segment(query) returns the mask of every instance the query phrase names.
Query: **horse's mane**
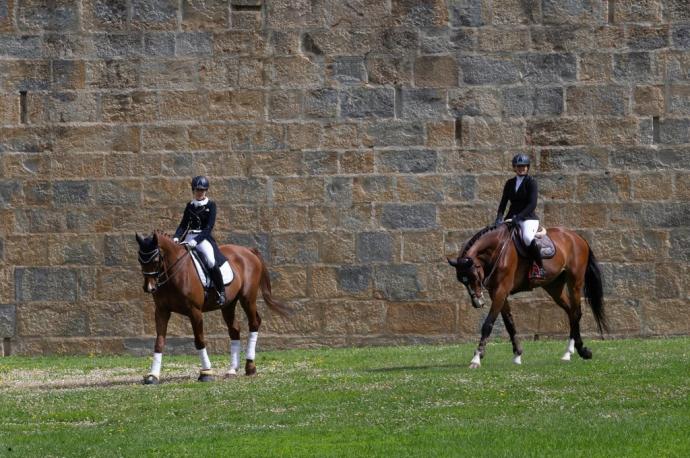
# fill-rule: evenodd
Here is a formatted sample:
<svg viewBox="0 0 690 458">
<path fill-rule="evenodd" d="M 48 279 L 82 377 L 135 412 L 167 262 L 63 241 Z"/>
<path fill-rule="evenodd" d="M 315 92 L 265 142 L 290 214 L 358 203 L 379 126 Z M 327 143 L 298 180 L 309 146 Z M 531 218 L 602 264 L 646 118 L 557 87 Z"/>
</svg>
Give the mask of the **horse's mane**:
<svg viewBox="0 0 690 458">
<path fill-rule="evenodd" d="M 488 226 L 487 226 L 479 231 L 468 240 L 465 244 L 459 256 L 460 259 L 465 256 L 467 252 L 473 245 L 476 241 L 484 235 L 496 229 L 500 228 L 500 225 L 493 224 Z"/>
</svg>

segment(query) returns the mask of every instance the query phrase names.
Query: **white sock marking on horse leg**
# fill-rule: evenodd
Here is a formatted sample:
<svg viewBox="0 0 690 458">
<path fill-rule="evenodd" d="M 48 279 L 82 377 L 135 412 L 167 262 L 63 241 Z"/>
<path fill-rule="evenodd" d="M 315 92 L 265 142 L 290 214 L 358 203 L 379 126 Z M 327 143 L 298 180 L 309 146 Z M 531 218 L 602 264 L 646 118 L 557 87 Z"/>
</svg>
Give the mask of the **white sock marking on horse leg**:
<svg viewBox="0 0 690 458">
<path fill-rule="evenodd" d="M 480 365 L 481 363 L 481 358 L 479 352 L 475 352 L 474 356 L 471 361 L 471 364 L 475 364 Z"/>
<path fill-rule="evenodd" d="M 575 340 L 573 339 L 569 339 L 568 345 L 565 353 L 561 359 L 561 360 L 566 361 L 570 361 L 571 357 L 571 356 L 575 351 Z"/>
<path fill-rule="evenodd" d="M 228 373 L 231 374 L 236 374 L 239 367 L 240 362 L 241 340 L 231 340 L 230 345 L 230 367 Z"/>
<path fill-rule="evenodd" d="M 258 337 L 258 332 L 250 332 L 249 335 L 247 344 L 246 357 L 247 360 L 254 360 L 256 352 L 256 345 Z"/>
<path fill-rule="evenodd" d="M 521 359 L 521 355 L 515 355 L 513 359 L 513 363 L 517 365 L 521 365 L 522 363 Z"/>
<path fill-rule="evenodd" d="M 160 376 L 160 374 L 162 362 L 162 353 L 156 353 L 154 352 L 153 356 L 153 360 L 151 366 L 149 374 L 156 376 L 158 379 Z"/>
<path fill-rule="evenodd" d="M 207 352 L 206 348 L 201 348 L 203 349 L 198 350 L 198 352 L 201 362 L 201 369 L 203 370 L 207 370 L 211 369 L 211 365 Z"/>
</svg>

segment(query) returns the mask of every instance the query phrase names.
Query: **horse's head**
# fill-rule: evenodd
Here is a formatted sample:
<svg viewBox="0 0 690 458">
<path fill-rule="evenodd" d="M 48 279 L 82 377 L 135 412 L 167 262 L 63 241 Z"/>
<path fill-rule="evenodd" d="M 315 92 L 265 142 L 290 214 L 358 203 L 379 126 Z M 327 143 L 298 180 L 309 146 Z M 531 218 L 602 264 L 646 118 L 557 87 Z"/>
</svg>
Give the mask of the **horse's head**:
<svg viewBox="0 0 690 458">
<path fill-rule="evenodd" d="M 476 263 L 474 259 L 466 256 L 455 259 L 447 258 L 449 264 L 455 268 L 458 281 L 465 285 L 472 300 L 472 305 L 476 308 L 481 308 L 484 304 L 482 288 L 483 274 L 483 269 L 479 263 Z"/>
<path fill-rule="evenodd" d="M 142 273 L 144 277 L 144 283 L 143 288 L 145 292 L 152 293 L 156 291 L 158 287 L 158 280 L 163 270 L 163 259 L 158 242 L 157 234 L 154 231 L 154 234 L 144 238 L 136 232 L 136 239 L 139 246 L 138 255 L 138 259 L 142 269 Z"/>
</svg>

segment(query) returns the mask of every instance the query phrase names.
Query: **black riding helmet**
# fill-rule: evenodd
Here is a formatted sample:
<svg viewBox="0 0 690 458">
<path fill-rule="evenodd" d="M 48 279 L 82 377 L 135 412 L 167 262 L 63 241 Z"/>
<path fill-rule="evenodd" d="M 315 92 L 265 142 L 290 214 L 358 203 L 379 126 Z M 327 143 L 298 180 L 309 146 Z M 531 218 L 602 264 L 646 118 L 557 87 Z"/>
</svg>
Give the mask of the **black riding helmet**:
<svg viewBox="0 0 690 458">
<path fill-rule="evenodd" d="M 530 160 L 528 156 L 524 154 L 520 153 L 520 154 L 515 155 L 512 160 L 512 166 L 530 166 Z"/>
<path fill-rule="evenodd" d="M 192 179 L 191 186 L 192 190 L 208 190 L 209 186 L 209 181 L 207 177 L 203 176 L 197 176 Z"/>
</svg>

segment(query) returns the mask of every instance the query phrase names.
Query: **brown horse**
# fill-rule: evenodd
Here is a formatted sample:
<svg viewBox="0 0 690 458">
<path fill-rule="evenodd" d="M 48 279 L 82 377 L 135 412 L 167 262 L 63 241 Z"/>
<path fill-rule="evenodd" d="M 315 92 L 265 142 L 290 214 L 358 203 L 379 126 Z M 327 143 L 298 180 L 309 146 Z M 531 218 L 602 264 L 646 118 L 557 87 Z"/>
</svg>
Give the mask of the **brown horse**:
<svg viewBox="0 0 690 458">
<path fill-rule="evenodd" d="M 227 300 L 223 306 L 217 305 L 215 295 L 211 294 L 206 297 L 204 289 L 195 268 L 188 247 L 176 243 L 166 234 L 157 231 L 148 237 L 136 236 L 139 247 L 138 257 L 144 277 L 143 291 L 153 294 L 155 305 L 156 340 L 151 371 L 144 378 L 144 384 L 158 384 L 162 355 L 165 344 L 167 327 L 172 311 L 190 318 L 194 334 L 194 341 L 203 365 L 199 381 L 212 381 L 212 373 L 206 350 L 203 326 L 203 313 L 220 308 L 231 339 L 231 363 L 226 376 L 235 375 L 239 365 L 240 341 L 240 328 L 235 326 L 235 308 L 238 300 L 247 315 L 250 334 L 247 347 L 245 371 L 248 376 L 257 373 L 254 361 L 256 340 L 261 322 L 256 303 L 259 287 L 265 302 L 271 309 L 284 316 L 291 314 L 290 308 L 272 298 L 269 273 L 258 251 L 235 245 L 224 245 L 219 248 L 232 266 L 234 278 L 225 289 Z"/>
<path fill-rule="evenodd" d="M 603 289 L 601 273 L 589 244 L 575 232 L 562 228 L 551 228 L 546 231 L 556 247 L 555 255 L 550 259 L 543 260 L 546 277 L 538 280 L 528 278 L 532 261 L 519 256 L 511 235 L 516 228 L 510 223 L 486 227 L 473 236 L 465 245 L 457 259 L 448 259 L 449 263 L 456 268 L 457 279 L 466 286 L 475 309 L 483 306 L 482 286 L 488 290 L 492 303 L 488 315 L 483 323 L 479 345 L 470 364 L 470 368 L 478 368 L 484 355 L 486 343 L 491 333 L 496 318 L 501 314 L 512 343 L 515 363 L 521 364 L 522 349 L 518 340 L 508 300 L 509 295 L 542 287 L 568 315 L 570 327 L 570 337 L 566 351 L 561 359 L 568 361 L 576 349 L 581 358 L 590 359 L 593 353 L 584 346 L 580 333 L 581 297 L 583 289 L 600 332 L 608 330 L 603 307 Z"/>
</svg>

